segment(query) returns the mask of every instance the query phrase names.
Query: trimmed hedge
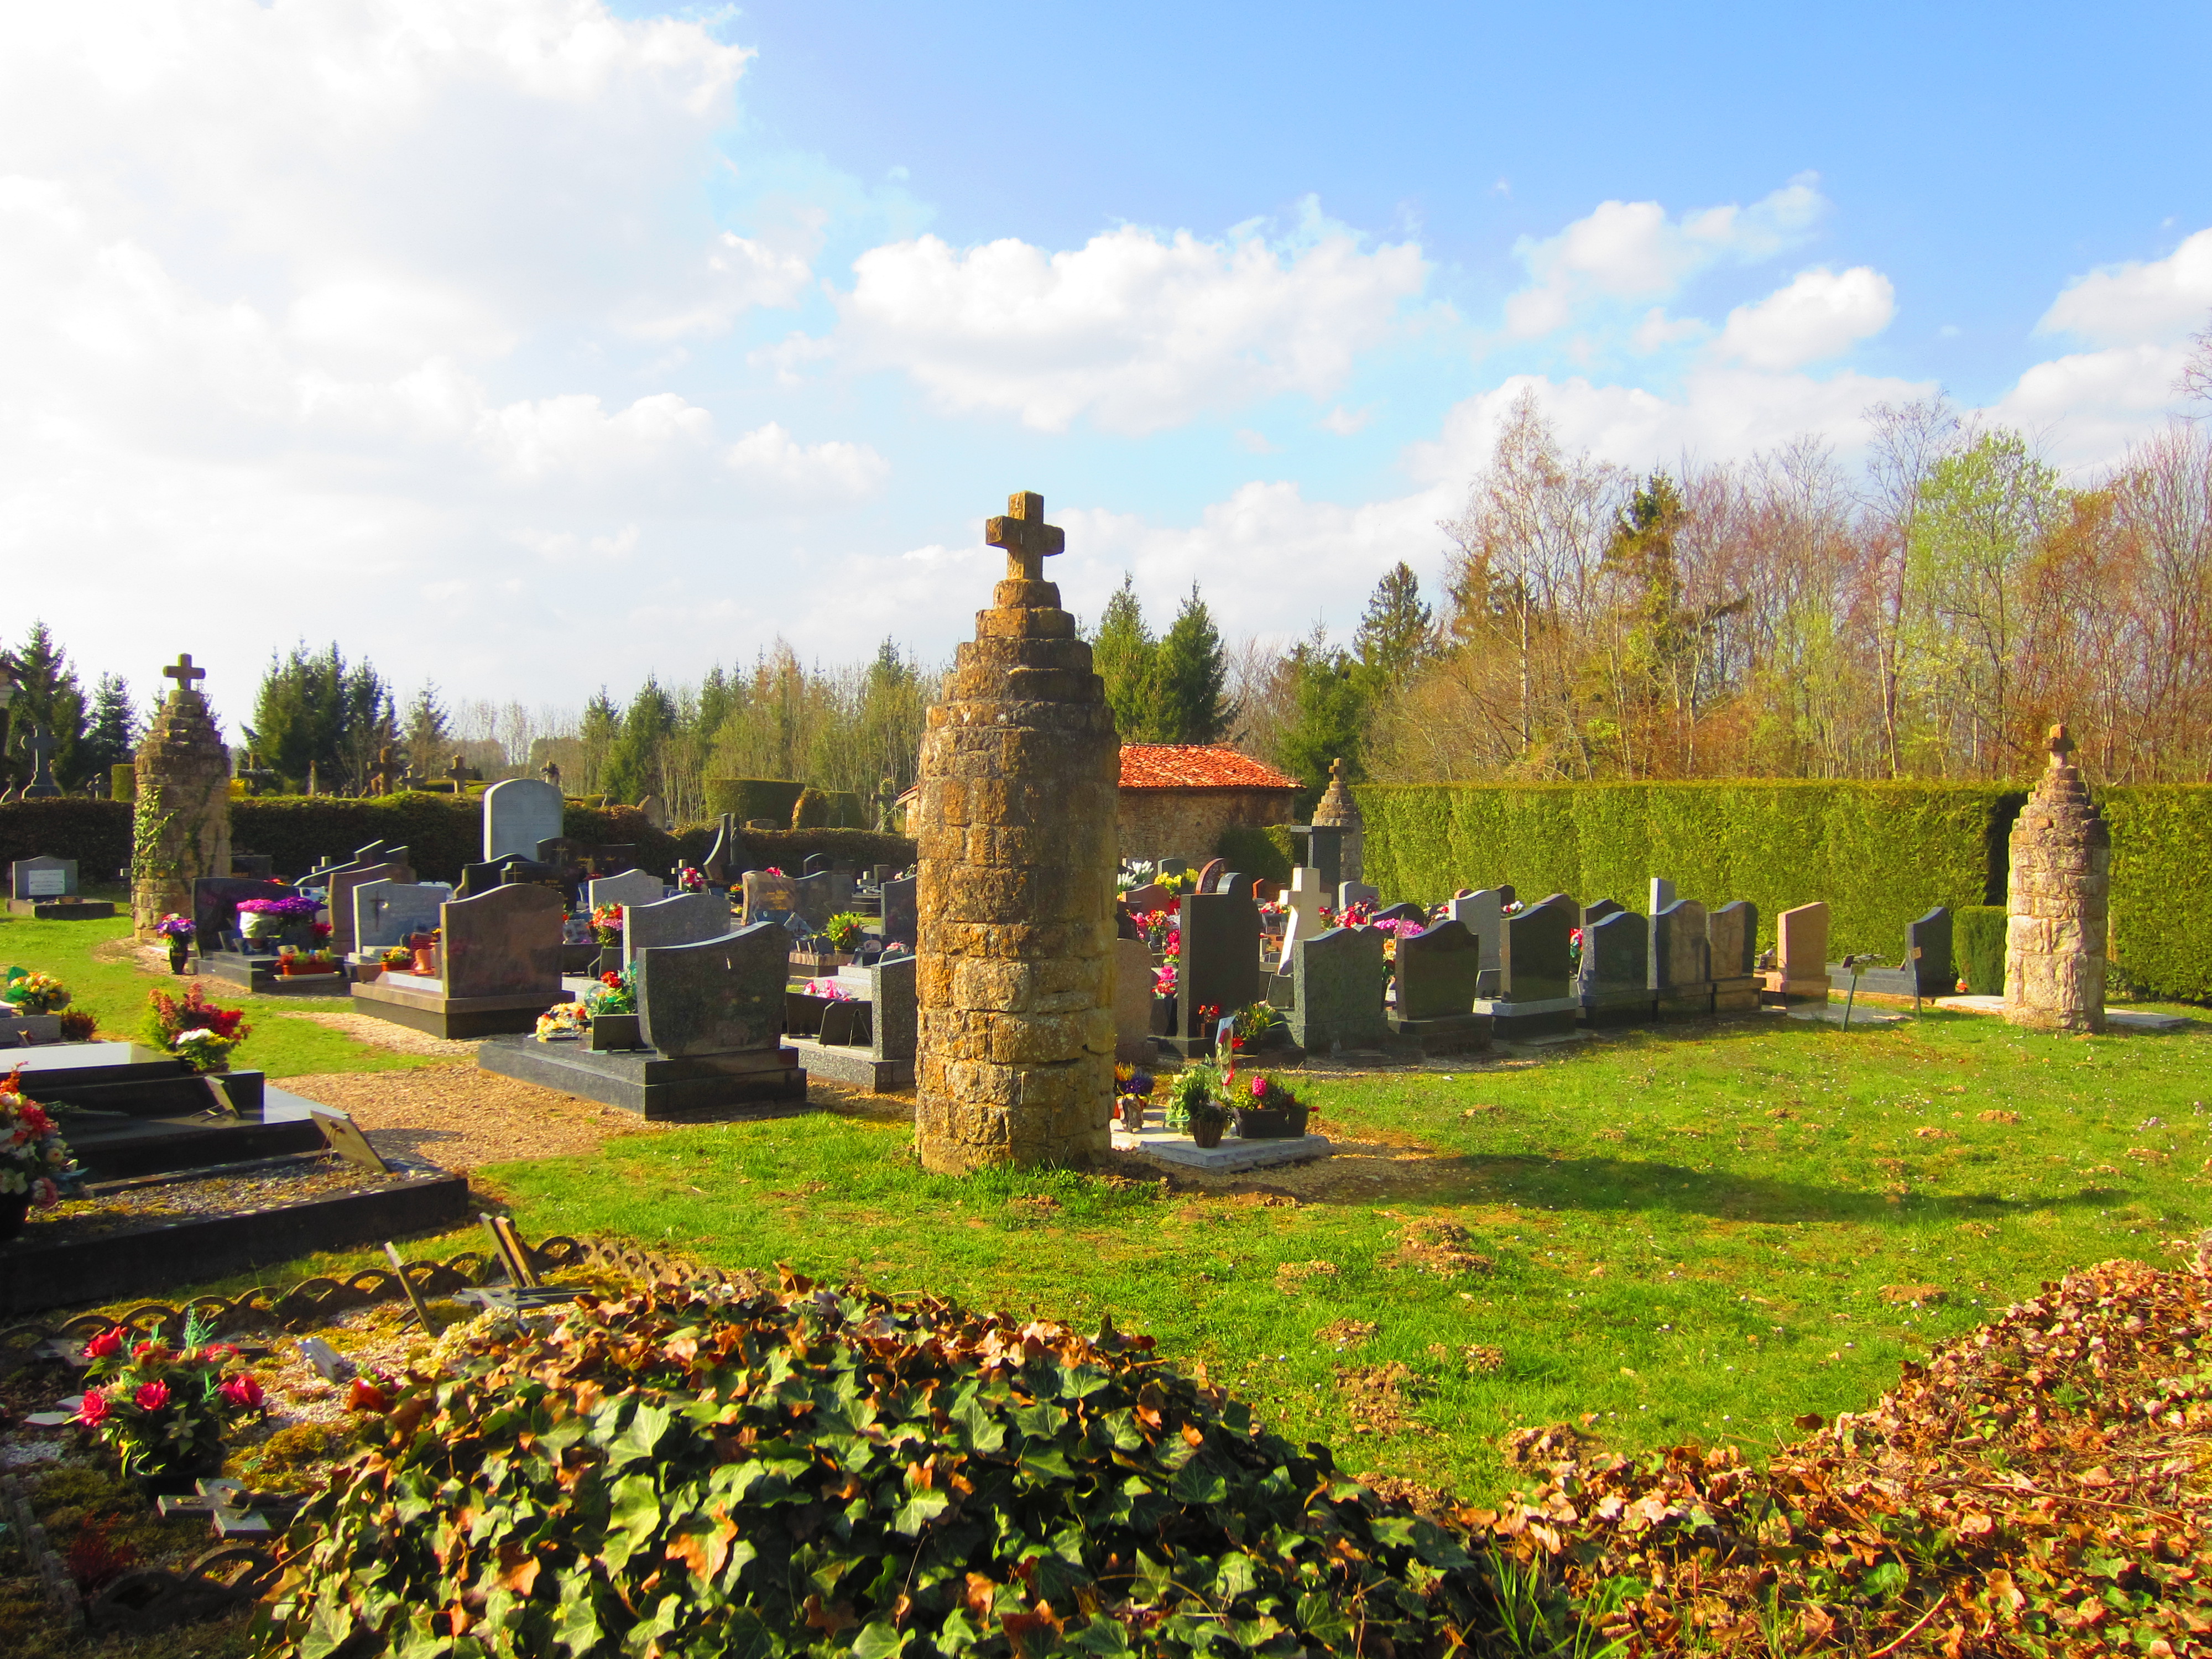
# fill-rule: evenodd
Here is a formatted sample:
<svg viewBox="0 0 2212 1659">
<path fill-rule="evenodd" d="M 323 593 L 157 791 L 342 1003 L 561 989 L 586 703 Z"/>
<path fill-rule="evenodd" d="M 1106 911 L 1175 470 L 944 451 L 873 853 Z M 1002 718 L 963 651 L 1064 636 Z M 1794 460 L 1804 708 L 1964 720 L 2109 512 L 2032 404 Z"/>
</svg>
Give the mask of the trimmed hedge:
<svg viewBox="0 0 2212 1659">
<path fill-rule="evenodd" d="M 732 778 L 709 780 L 706 785 L 706 807 L 710 815 L 734 814 L 741 825 L 750 820 L 771 819 L 780 825 L 790 825 L 793 810 L 805 785 L 799 781 L 781 780 Z"/>
<path fill-rule="evenodd" d="M 1222 831 L 1214 850 L 1232 871 L 1255 876 L 1279 889 L 1289 883 L 1297 860 L 1297 844 L 1284 826 L 1230 826 Z"/>
<path fill-rule="evenodd" d="M 1360 786 L 1354 790 L 1365 821 L 1364 877 L 1391 898 L 1438 902 L 1460 888 L 1511 884 L 1529 901 L 1561 890 L 1586 903 L 1607 896 L 1642 909 L 1652 875 L 1671 877 L 1681 894 L 1714 904 L 1747 898 L 1759 906 L 1762 943 L 1772 943 L 1775 916 L 1795 905 L 1824 898 L 1832 907 L 1832 952 L 1901 952 L 1908 923 L 1935 904 L 1960 907 L 2003 900 L 2007 834 L 2025 794 L 1988 785 L 1760 780 L 1711 783 Z"/>
<path fill-rule="evenodd" d="M 1954 920 L 1954 961 L 1971 994 L 1999 995 L 2004 991 L 2007 933 L 2007 911 L 2004 905 L 1966 906 L 1956 911 Z"/>
<path fill-rule="evenodd" d="M 130 802 L 62 798 L 0 803 L 0 871 L 11 861 L 40 856 L 76 860 L 80 884 L 115 882 L 131 860 L 132 809 Z"/>
<path fill-rule="evenodd" d="M 2111 924 L 2108 942 L 2115 986 L 2132 986 L 2160 997 L 2196 1002 L 2212 1001 L 2212 784 L 2130 786 L 2095 792 L 2112 837 Z"/>
</svg>

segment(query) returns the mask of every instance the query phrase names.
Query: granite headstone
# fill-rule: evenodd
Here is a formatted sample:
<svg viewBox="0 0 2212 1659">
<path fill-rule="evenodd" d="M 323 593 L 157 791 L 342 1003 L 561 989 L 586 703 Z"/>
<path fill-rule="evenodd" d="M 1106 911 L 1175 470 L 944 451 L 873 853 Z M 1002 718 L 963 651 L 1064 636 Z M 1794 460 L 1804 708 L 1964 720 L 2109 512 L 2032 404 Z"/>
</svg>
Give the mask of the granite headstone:
<svg viewBox="0 0 2212 1659">
<path fill-rule="evenodd" d="M 499 886 L 477 896 L 450 901 L 441 907 L 441 921 L 445 994 L 451 999 L 535 994 L 561 991 L 561 943 L 563 908 L 557 894 L 535 884 Z"/>
<path fill-rule="evenodd" d="M 643 1035 L 649 1048 L 671 1059 L 772 1051 L 781 1045 L 790 937 L 780 926 L 761 923 L 696 942 L 650 946 L 638 962 L 636 999 Z"/>
<path fill-rule="evenodd" d="M 501 781 L 486 790 L 483 798 L 483 860 L 489 863 L 514 852 L 533 858 L 540 842 L 562 836 L 565 799 L 559 787 L 541 779 L 520 778 Z"/>
</svg>

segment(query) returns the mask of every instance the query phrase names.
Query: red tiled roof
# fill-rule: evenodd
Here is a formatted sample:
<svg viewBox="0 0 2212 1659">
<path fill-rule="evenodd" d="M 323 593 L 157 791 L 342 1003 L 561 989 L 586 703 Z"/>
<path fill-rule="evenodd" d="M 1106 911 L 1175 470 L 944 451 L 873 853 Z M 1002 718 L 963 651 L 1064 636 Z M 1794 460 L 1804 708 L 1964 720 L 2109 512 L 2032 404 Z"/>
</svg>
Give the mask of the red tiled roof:
<svg viewBox="0 0 2212 1659">
<path fill-rule="evenodd" d="M 1125 744 L 1121 748 L 1120 788 L 1124 789 L 1255 789 L 1296 791 L 1303 787 L 1297 781 L 1227 746 Z"/>
</svg>

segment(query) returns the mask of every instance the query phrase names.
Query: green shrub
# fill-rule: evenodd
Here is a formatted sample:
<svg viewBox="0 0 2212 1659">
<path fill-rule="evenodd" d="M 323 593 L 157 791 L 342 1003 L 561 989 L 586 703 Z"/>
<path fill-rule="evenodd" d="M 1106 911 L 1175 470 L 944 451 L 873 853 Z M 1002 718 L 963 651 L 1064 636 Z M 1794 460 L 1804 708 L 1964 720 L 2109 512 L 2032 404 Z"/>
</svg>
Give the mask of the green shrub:
<svg viewBox="0 0 2212 1659">
<path fill-rule="evenodd" d="M 1954 916 L 1954 959 L 1972 994 L 1996 995 L 2004 992 L 2007 910 L 2002 904 L 1961 907 Z"/>
<path fill-rule="evenodd" d="M 2154 785 L 2118 787 L 2097 793 L 2112 838 L 2111 921 L 2108 949 L 2116 981 L 2164 998 L 2198 1002 L 2212 1001 L 2212 785 Z"/>
<path fill-rule="evenodd" d="M 660 1286 L 623 1302 L 582 1301 L 540 1335 L 512 1322 L 470 1339 L 450 1377 L 411 1382 L 287 1534 L 282 1577 L 261 1615 L 270 1651 L 311 1659 L 435 1653 L 616 1655 L 953 1655 L 1442 1654 L 1461 1649 L 1495 1620 L 1488 1585 L 1462 1541 L 1340 1475 L 1323 1447 L 1297 1448 L 1252 1425 L 1247 1409 L 1153 1359 L 1152 1340 L 1106 1330 L 1090 1340 L 1054 1324 L 819 1290 L 793 1277 L 781 1294 Z"/>
<path fill-rule="evenodd" d="M 1606 896 L 1643 909 L 1652 875 L 1670 877 L 1681 894 L 1714 904 L 1747 898 L 1759 906 L 1762 943 L 1772 943 L 1775 917 L 1784 909 L 1819 898 L 1831 905 L 1832 952 L 1901 953 L 1907 924 L 1936 904 L 1960 907 L 2002 900 L 2007 834 L 2024 795 L 1996 786 L 1850 781 L 1756 781 L 1650 784 L 1358 786 L 1355 792 L 1365 821 L 1364 878 L 1392 898 L 1437 902 L 1459 888 L 1510 884 L 1530 902 L 1557 890 L 1587 902 Z"/>
<path fill-rule="evenodd" d="M 1234 871 L 1257 877 L 1278 888 L 1289 882 L 1297 855 L 1276 843 L 1270 828 L 1232 826 L 1223 831 L 1213 851 Z"/>
<path fill-rule="evenodd" d="M 330 796 L 260 796 L 234 801 L 229 808 L 233 849 L 269 854 L 280 878 L 296 878 L 328 859 L 349 857 L 357 848 L 376 840 L 409 849 L 411 866 L 422 880 L 458 882 L 463 865 L 482 858 L 482 808 L 479 801 L 410 790 L 383 797 L 360 799 Z"/>
<path fill-rule="evenodd" d="M 80 883 L 112 883 L 131 861 L 132 806 L 129 802 L 64 798 L 0 802 L 0 874 L 8 862 L 43 855 L 77 860 Z"/>
<path fill-rule="evenodd" d="M 790 823 L 793 830 L 823 829 L 833 826 L 833 804 L 830 795 L 824 792 L 810 787 L 802 790 L 792 808 Z"/>
<path fill-rule="evenodd" d="M 790 823 L 793 811 L 804 785 L 794 781 L 761 779 L 720 779 L 708 781 L 706 786 L 706 805 L 710 817 L 733 814 L 741 825 L 748 821 L 767 819 L 781 825 Z"/>
</svg>

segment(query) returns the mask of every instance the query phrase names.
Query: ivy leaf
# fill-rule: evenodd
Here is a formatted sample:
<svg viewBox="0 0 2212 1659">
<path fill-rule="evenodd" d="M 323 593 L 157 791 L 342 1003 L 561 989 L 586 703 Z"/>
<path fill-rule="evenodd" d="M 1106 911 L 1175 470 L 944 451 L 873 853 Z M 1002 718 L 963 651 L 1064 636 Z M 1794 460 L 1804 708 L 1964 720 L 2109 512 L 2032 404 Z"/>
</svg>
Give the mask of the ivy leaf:
<svg viewBox="0 0 2212 1659">
<path fill-rule="evenodd" d="M 951 1493 L 931 1487 L 912 1490 L 904 1505 L 899 1509 L 893 1521 L 893 1529 L 906 1536 L 915 1537 L 933 1520 L 945 1511 L 951 1505 Z"/>
<path fill-rule="evenodd" d="M 974 1389 L 963 1390 L 960 1399 L 949 1414 L 963 1449 L 979 1453 L 994 1453 L 1004 1449 L 1006 1428 L 983 1408 Z"/>
<path fill-rule="evenodd" d="M 672 1413 L 667 1408 L 653 1406 L 639 1406 L 621 1433 L 609 1443 L 607 1468 L 611 1472 L 621 1469 L 632 1462 L 650 1458 L 672 1421 Z"/>
<path fill-rule="evenodd" d="M 911 1638 L 911 1632 L 899 1631 L 890 1621 L 879 1620 L 866 1626 L 854 1640 L 850 1650 L 854 1659 L 889 1659 L 902 1651 Z"/>
<path fill-rule="evenodd" d="M 1227 1496 L 1227 1482 L 1218 1470 L 1194 1461 L 1180 1468 L 1168 1489 L 1170 1496 L 1185 1504 L 1210 1504 L 1222 1503 Z"/>
<path fill-rule="evenodd" d="M 602 1548 L 610 1572 L 619 1571 L 630 1556 L 647 1546 L 663 1520 L 663 1508 L 652 1476 L 646 1474 L 627 1475 L 614 1484 L 607 1536 Z"/>
</svg>

